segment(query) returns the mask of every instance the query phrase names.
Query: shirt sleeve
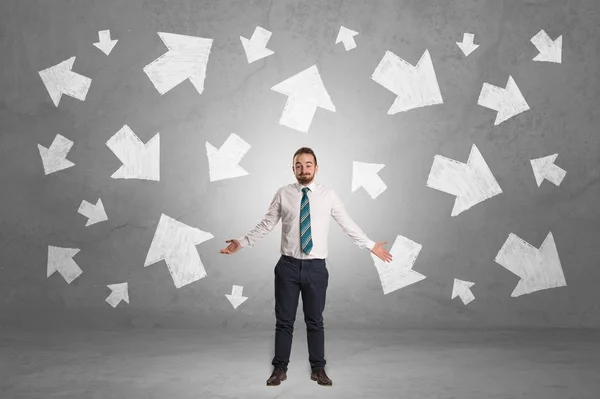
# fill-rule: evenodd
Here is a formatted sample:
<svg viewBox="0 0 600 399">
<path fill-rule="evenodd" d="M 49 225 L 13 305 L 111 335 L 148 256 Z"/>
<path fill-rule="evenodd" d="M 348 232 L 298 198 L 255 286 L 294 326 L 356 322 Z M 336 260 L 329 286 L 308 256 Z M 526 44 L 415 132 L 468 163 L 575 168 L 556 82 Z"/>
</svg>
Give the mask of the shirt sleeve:
<svg viewBox="0 0 600 399">
<path fill-rule="evenodd" d="M 281 190 L 278 190 L 273 199 L 266 214 L 264 216 L 262 220 L 249 232 L 245 236 L 238 239 L 242 248 L 248 246 L 253 247 L 256 241 L 262 238 L 267 234 L 272 231 L 279 221 L 281 217 Z"/>
<path fill-rule="evenodd" d="M 350 217 L 346 211 L 343 204 L 335 191 L 333 192 L 334 198 L 333 205 L 331 211 L 331 215 L 344 231 L 360 249 L 368 248 L 370 250 L 374 247 L 375 241 L 371 240 L 362 230 Z"/>
</svg>

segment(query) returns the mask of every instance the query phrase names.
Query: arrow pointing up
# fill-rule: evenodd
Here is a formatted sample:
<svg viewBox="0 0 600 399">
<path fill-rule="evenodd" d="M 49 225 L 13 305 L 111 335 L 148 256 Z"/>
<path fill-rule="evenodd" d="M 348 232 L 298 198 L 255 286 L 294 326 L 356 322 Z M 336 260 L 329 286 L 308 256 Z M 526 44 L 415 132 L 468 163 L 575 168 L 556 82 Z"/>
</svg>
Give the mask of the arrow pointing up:
<svg viewBox="0 0 600 399">
<path fill-rule="evenodd" d="M 48 246 L 47 277 L 50 277 L 54 272 L 58 271 L 67 283 L 69 284 L 79 276 L 82 274 L 82 271 L 72 258 L 80 251 L 80 249 L 74 248 L 64 248 L 52 246 Z"/>
<path fill-rule="evenodd" d="M 361 187 L 364 187 L 368 194 L 374 199 L 387 189 L 385 182 L 379 177 L 378 172 L 386 165 L 382 164 L 366 163 L 354 161 L 353 163 L 352 188 L 351 192 L 353 193 Z"/>
<path fill-rule="evenodd" d="M 164 214 L 162 214 L 144 264 L 144 268 L 164 259 L 177 289 L 205 277 L 207 274 L 205 270 L 195 246 L 210 239 L 214 238 L 212 234 L 186 225 Z"/>
<path fill-rule="evenodd" d="M 145 144 L 141 141 L 135 133 L 130 129 L 128 125 L 124 125 L 119 131 L 108 140 L 106 144 L 124 165 L 112 174 L 111 178 L 137 179 L 141 179 L 158 181 L 160 177 L 160 137 L 158 133 Z"/>
<path fill-rule="evenodd" d="M 479 45 L 475 45 L 473 41 L 474 39 L 474 34 L 468 33 L 464 33 L 463 36 L 463 41 L 461 42 L 456 42 L 456 43 L 465 55 L 466 56 L 470 55 L 473 51 L 479 47 Z"/>
<path fill-rule="evenodd" d="M 341 26 L 336 39 L 335 44 L 336 44 L 342 41 L 346 51 L 352 50 L 352 49 L 356 48 L 356 43 L 354 39 L 354 36 L 358 35 L 358 32 L 347 28 L 343 26 Z"/>
<path fill-rule="evenodd" d="M 494 124 L 497 125 L 518 114 L 530 109 L 525 99 L 521 93 L 512 76 L 509 76 L 507 84 L 505 89 L 486 83 L 484 83 L 478 100 L 478 105 L 498 111 Z"/>
<path fill-rule="evenodd" d="M 475 298 L 470 289 L 470 287 L 474 285 L 474 283 L 457 279 L 454 279 L 454 283 L 452 292 L 451 299 L 454 299 L 458 295 L 462 301 L 464 305 L 466 305 L 475 299 Z"/>
<path fill-rule="evenodd" d="M 99 49 L 107 55 L 109 55 L 112 50 L 118 41 L 119 40 L 111 40 L 110 30 L 103 30 L 98 32 L 99 42 L 93 43 L 95 47 Z"/>
<path fill-rule="evenodd" d="M 422 248 L 422 245 L 398 234 L 390 251 L 389 251 L 392 256 L 392 261 L 385 262 L 371 252 L 371 256 L 376 266 L 383 289 L 384 295 L 407 286 L 413 284 L 426 278 L 427 277 L 411 269 Z"/>
<path fill-rule="evenodd" d="M 426 183 L 429 187 L 457 196 L 450 216 L 455 216 L 477 204 L 498 194 L 503 193 L 501 189 L 477 147 L 473 145 L 466 164 L 438 155 L 434 156 L 434 161 Z"/>
<path fill-rule="evenodd" d="M 330 111 L 335 112 L 335 107 L 330 98 L 325 88 L 315 64 L 303 71 L 270 88 L 275 91 L 288 96 L 288 99 L 279 122 L 280 124 L 302 132 L 308 132 L 311 122 L 318 106 Z"/>
<path fill-rule="evenodd" d="M 535 61 L 550 62 L 557 63 L 561 63 L 562 59 L 562 35 L 560 35 L 554 42 L 548 35 L 542 28 L 531 40 L 540 53 L 532 59 Z"/>
<path fill-rule="evenodd" d="M 421 107 L 444 103 L 442 97 L 439 87 L 431 58 L 428 50 L 426 50 L 415 67 L 391 52 L 387 51 L 374 72 L 371 78 L 378 83 L 390 91 L 398 96 L 388 111 L 388 114 L 393 114 Z"/>
<path fill-rule="evenodd" d="M 243 286 L 235 285 L 233 285 L 232 289 L 231 294 L 225 294 L 225 295 L 235 309 L 249 298 L 242 296 L 243 288 Z"/>
<path fill-rule="evenodd" d="M 187 79 L 194 85 L 199 94 L 203 93 L 206 70 L 213 39 L 189 36 L 169 33 L 159 32 L 158 34 L 169 51 L 144 67 L 143 69 L 161 96 Z"/>
<path fill-rule="evenodd" d="M 502 247 L 494 260 L 499 264 L 516 275 L 520 277 L 520 281 L 512 292 L 511 297 L 516 297 L 533 292 L 546 289 L 565 286 L 567 285 L 563 272 L 553 235 L 550 231 L 539 250 L 512 233 L 511 233 Z"/>
<path fill-rule="evenodd" d="M 114 308 L 122 301 L 129 303 L 128 284 L 127 282 L 123 283 L 113 284 L 106 286 L 113 292 L 104 300 L 108 303 Z"/>
<path fill-rule="evenodd" d="M 70 96 L 84 102 L 92 80 L 89 78 L 71 71 L 76 57 L 72 57 L 60 63 L 38 72 L 55 106 L 58 107 L 60 101 L 63 94 Z"/>
<path fill-rule="evenodd" d="M 251 146 L 237 135 L 232 132 L 219 150 L 206 141 L 206 147 L 209 165 L 210 182 L 214 181 L 248 175 L 247 171 L 239 166 L 239 163 L 248 151 Z"/>
<path fill-rule="evenodd" d="M 49 148 L 46 148 L 40 144 L 38 144 L 38 148 L 42 161 L 45 175 L 71 167 L 75 165 L 74 163 L 65 158 L 73 145 L 72 141 L 59 134 L 57 134 Z"/>
<path fill-rule="evenodd" d="M 88 218 L 86 225 L 86 227 L 96 223 L 108 220 L 105 210 L 102 203 L 101 199 L 98 199 L 97 203 L 94 205 L 84 200 L 82 202 L 77 212 Z"/>
<path fill-rule="evenodd" d="M 240 36 L 241 41 L 247 57 L 248 63 L 251 63 L 271 55 L 275 53 L 271 50 L 266 48 L 266 46 L 272 34 L 271 32 L 259 26 L 257 26 L 250 40 L 244 37 Z"/>
<path fill-rule="evenodd" d="M 565 170 L 555 165 L 554 162 L 558 155 L 559 154 L 553 154 L 548 156 L 540 158 L 530 160 L 537 185 L 540 187 L 545 178 L 557 186 L 559 186 L 566 174 Z"/>
</svg>

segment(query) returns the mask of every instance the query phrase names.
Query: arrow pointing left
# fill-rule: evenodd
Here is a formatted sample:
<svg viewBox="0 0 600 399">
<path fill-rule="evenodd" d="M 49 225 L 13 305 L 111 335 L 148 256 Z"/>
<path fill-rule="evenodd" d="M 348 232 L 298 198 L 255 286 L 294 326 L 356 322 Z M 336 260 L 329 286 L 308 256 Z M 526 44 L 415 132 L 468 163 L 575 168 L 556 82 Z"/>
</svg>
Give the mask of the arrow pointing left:
<svg viewBox="0 0 600 399">
<path fill-rule="evenodd" d="M 206 141 L 206 147 L 209 164 L 209 174 L 211 182 L 219 180 L 244 176 L 250 174 L 238 164 L 249 150 L 251 146 L 236 134 L 232 132 L 220 149 L 218 149 Z"/>
<path fill-rule="evenodd" d="M 162 213 L 143 267 L 151 265 L 164 259 L 177 289 L 205 277 L 207 274 L 197 251 L 196 245 L 213 238 L 212 234 L 184 224 Z"/>
<path fill-rule="evenodd" d="M 38 148 L 42 161 L 45 175 L 65 169 L 74 166 L 74 163 L 65 158 L 73 145 L 72 141 L 59 134 L 57 134 L 49 148 L 45 147 L 38 143 Z"/>
<path fill-rule="evenodd" d="M 213 39 L 160 32 L 158 34 L 168 49 L 167 53 L 164 54 L 143 68 L 144 71 L 160 94 L 164 94 L 187 79 L 189 79 L 200 95 L 203 93 L 206 74 L 207 65 L 213 41 Z"/>
<path fill-rule="evenodd" d="M 82 271 L 72 258 L 80 251 L 80 249 L 74 248 L 65 248 L 53 246 L 48 246 L 47 277 L 50 277 L 54 272 L 58 271 L 67 283 L 69 284 L 79 276 L 82 274 Z"/>
<path fill-rule="evenodd" d="M 72 57 L 60 63 L 38 72 L 55 106 L 58 107 L 60 101 L 63 94 L 70 96 L 84 102 L 92 80 L 71 70 L 73 66 L 76 57 Z"/>
</svg>

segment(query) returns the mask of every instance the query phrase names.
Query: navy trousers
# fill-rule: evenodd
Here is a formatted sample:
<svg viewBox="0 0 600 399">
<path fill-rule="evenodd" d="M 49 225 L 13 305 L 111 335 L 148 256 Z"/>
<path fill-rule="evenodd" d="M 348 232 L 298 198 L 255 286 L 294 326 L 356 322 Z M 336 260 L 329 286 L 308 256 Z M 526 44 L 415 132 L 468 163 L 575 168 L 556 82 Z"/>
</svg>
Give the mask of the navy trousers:
<svg viewBox="0 0 600 399">
<path fill-rule="evenodd" d="M 312 371 L 325 366 L 326 362 L 324 355 L 324 335 L 323 312 L 325 304 L 329 275 L 326 265 L 325 259 L 297 259 L 283 254 L 274 268 L 276 330 L 275 335 L 275 354 L 272 361 L 273 366 L 287 371 L 290 358 L 294 326 L 300 293 L 302 294 L 303 311 L 306 328 L 310 367 Z"/>
</svg>

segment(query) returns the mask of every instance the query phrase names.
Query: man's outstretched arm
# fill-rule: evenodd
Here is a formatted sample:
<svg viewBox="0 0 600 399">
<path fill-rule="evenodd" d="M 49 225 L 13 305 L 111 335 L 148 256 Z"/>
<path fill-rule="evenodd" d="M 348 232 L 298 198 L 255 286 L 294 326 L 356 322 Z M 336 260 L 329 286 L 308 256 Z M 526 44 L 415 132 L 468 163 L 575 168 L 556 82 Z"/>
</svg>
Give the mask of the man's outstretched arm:
<svg viewBox="0 0 600 399">
<path fill-rule="evenodd" d="M 334 192 L 334 202 L 331 211 L 331 215 L 344 231 L 360 249 L 368 248 L 370 250 L 374 247 L 375 241 L 371 240 L 355 222 L 349 216 L 343 204 L 335 191 Z"/>
<path fill-rule="evenodd" d="M 392 261 L 392 256 L 382 245 L 388 242 L 376 242 L 368 238 L 368 237 L 363 231 L 351 218 L 348 214 L 343 204 L 340 199 L 334 191 L 334 201 L 331 212 L 331 215 L 344 231 L 353 241 L 361 249 L 367 248 L 377 256 L 384 261 Z"/>
<path fill-rule="evenodd" d="M 244 236 L 238 239 L 242 248 L 246 246 L 253 247 L 256 241 L 262 238 L 267 234 L 272 231 L 279 221 L 281 217 L 281 199 L 280 190 L 278 190 L 273 199 L 266 214 L 264 216 L 262 220 L 249 232 Z"/>
</svg>

